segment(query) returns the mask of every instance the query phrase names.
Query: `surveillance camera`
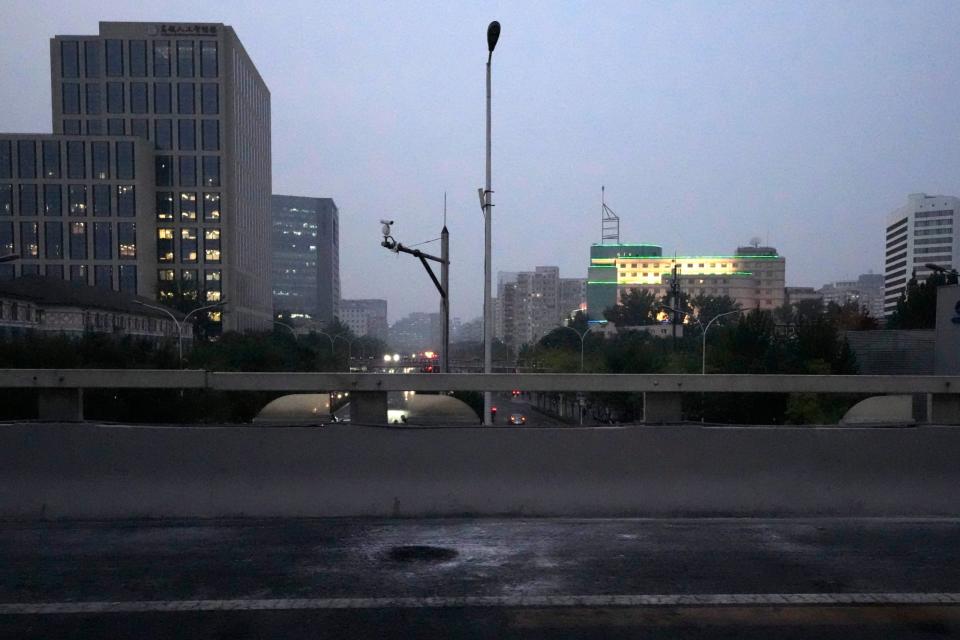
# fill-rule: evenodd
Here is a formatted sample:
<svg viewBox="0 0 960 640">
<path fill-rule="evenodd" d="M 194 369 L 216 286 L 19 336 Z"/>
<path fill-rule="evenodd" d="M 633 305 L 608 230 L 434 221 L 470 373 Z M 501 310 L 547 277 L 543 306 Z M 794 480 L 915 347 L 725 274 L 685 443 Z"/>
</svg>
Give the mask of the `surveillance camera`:
<svg viewBox="0 0 960 640">
<path fill-rule="evenodd" d="M 389 220 L 381 219 L 381 224 L 386 225 L 390 225 L 394 224 L 394 221 L 393 220 Z"/>
</svg>

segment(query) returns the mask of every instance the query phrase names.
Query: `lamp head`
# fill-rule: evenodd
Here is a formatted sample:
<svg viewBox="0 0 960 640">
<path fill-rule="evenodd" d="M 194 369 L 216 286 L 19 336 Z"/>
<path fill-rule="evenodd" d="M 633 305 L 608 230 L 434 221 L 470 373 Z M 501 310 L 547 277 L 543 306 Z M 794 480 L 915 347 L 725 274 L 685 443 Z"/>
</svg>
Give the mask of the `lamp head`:
<svg viewBox="0 0 960 640">
<path fill-rule="evenodd" d="M 488 52 L 492 55 L 500 35 L 501 28 L 499 21 L 492 21 L 488 26 L 487 32 Z"/>
</svg>

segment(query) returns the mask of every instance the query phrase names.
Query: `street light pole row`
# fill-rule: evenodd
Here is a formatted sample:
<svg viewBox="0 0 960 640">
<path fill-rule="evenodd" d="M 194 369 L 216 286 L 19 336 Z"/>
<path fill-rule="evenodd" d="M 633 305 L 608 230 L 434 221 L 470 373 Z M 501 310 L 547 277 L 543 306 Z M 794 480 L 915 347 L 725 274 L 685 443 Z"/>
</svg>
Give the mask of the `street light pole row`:
<svg viewBox="0 0 960 640">
<path fill-rule="evenodd" d="M 708 330 L 715 321 L 726 316 L 736 314 L 740 314 L 742 310 L 736 310 L 719 314 L 715 316 L 704 326 L 699 318 L 691 313 L 663 305 L 663 308 L 677 314 L 682 314 L 693 318 L 696 323 L 700 326 L 702 334 L 702 367 L 701 374 L 706 375 L 706 338 Z"/>
</svg>

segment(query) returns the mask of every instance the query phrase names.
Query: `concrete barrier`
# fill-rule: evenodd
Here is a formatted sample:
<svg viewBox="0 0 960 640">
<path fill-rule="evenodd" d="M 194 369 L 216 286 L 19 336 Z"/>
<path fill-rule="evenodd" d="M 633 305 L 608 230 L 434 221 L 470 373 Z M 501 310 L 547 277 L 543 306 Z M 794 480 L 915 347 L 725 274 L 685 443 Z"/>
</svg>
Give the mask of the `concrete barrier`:
<svg viewBox="0 0 960 640">
<path fill-rule="evenodd" d="M 262 516 L 442 516 L 447 515 L 614 516 L 960 516 L 960 429 L 931 427 L 887 429 L 640 427 L 582 428 L 376 428 L 342 425 L 323 428 L 257 427 L 137 427 L 33 424 L 0 426 L 0 516 L 7 519 Z"/>
</svg>

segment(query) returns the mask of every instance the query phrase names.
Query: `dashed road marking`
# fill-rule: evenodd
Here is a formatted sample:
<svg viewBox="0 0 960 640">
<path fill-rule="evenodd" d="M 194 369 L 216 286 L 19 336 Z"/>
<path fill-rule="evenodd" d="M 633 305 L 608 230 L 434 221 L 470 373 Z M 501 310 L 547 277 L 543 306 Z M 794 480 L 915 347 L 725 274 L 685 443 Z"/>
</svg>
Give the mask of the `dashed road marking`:
<svg viewBox="0 0 960 640">
<path fill-rule="evenodd" d="M 526 608 L 537 607 L 655 607 L 740 606 L 880 605 L 960 605 L 960 593 L 800 593 L 796 594 L 689 594 L 538 596 L 491 596 L 363 598 L 233 599 L 207 600 L 0 603 L 0 615 L 34 615 L 209 611 L 316 610 L 331 609 L 392 609 L 491 607 Z"/>
</svg>

